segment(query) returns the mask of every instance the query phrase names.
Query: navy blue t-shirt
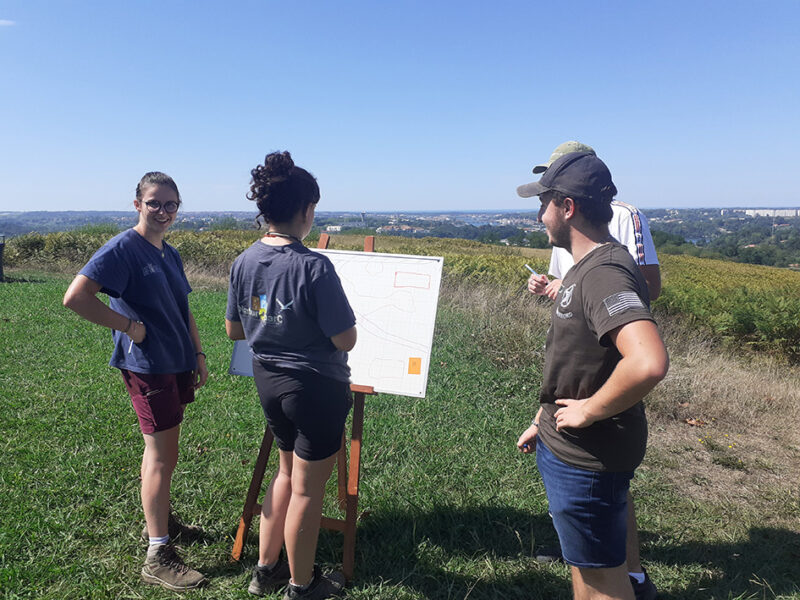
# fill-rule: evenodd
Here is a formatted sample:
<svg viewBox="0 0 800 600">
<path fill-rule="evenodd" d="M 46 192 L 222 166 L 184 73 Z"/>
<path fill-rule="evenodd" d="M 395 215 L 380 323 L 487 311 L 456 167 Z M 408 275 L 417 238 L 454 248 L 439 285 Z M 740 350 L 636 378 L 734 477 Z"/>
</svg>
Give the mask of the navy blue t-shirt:
<svg viewBox="0 0 800 600">
<path fill-rule="evenodd" d="M 142 321 L 147 329 L 145 339 L 139 344 L 131 344 L 131 339 L 124 333 L 113 330 L 114 349 L 109 365 L 139 373 L 177 373 L 194 370 L 196 366 L 195 348 L 189 330 L 189 313 L 188 294 L 191 290 L 178 252 L 165 242 L 161 251 L 131 228 L 114 237 L 98 250 L 79 273 L 102 285 L 100 292 L 109 295 L 109 307 L 129 318 Z"/>
<path fill-rule="evenodd" d="M 349 382 L 350 370 L 347 364 L 347 353 L 336 349 L 330 338 L 352 327 L 355 323 L 355 316 L 349 304 L 333 266 L 328 258 L 310 250 L 300 243 L 272 247 L 258 240 L 235 259 L 231 270 L 226 317 L 229 321 L 242 323 L 246 339 L 255 357 L 261 361 L 278 367 L 311 371 L 341 381 Z"/>
</svg>

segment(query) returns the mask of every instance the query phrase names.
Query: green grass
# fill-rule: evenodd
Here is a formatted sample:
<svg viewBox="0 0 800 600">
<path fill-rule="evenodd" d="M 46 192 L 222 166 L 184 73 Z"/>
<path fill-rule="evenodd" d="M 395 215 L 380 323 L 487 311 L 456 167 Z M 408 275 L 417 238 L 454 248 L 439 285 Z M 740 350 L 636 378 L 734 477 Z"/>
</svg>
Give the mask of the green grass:
<svg viewBox="0 0 800 600">
<path fill-rule="evenodd" d="M 532 561 L 534 547 L 555 540 L 534 458 L 520 455 L 513 444 L 534 411 L 540 378 L 545 308 L 528 298 L 507 296 L 496 299 L 503 310 L 488 308 L 463 300 L 463 290 L 449 289 L 441 298 L 427 399 L 381 396 L 367 397 L 365 422 L 356 569 L 348 597 L 356 599 L 570 599 L 568 569 L 562 565 L 541 566 Z M 137 422 L 117 371 L 106 366 L 111 345 L 108 331 L 83 321 L 60 305 L 68 278 L 15 272 L 0 287 L 0 598 L 170 598 L 175 594 L 141 584 L 138 577 L 145 552 L 138 539 L 142 523 L 138 475 L 142 444 Z M 800 598 L 796 570 L 800 555 L 800 507 L 794 495 L 777 495 L 770 518 L 742 504 L 720 499 L 701 503 L 676 492 L 667 476 L 670 460 L 656 449 L 633 481 L 646 565 L 666 599 Z M 254 526 L 241 565 L 227 559 L 264 426 L 252 380 L 226 375 L 232 343 L 225 337 L 223 323 L 225 292 L 198 289 L 190 297 L 213 375 L 187 412 L 181 439 L 181 454 L 173 485 L 173 501 L 180 515 L 207 528 L 208 540 L 186 548 L 187 562 L 211 576 L 211 586 L 191 594 L 193 598 L 249 598 L 246 587 L 257 552 Z M 331 567 L 341 563 L 341 535 L 324 531 L 317 559 Z M 326 501 L 326 515 L 339 516 L 331 493 Z"/>
</svg>

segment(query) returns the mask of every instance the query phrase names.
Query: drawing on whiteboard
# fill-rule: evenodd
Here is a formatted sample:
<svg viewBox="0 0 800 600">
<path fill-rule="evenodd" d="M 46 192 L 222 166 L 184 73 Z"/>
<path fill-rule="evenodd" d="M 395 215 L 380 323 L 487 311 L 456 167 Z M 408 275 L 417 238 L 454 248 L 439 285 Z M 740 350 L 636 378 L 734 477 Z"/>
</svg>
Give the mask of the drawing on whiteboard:
<svg viewBox="0 0 800 600">
<path fill-rule="evenodd" d="M 373 386 L 376 391 L 421 397 L 425 394 L 441 276 L 442 259 L 438 257 L 413 256 L 327 250 L 322 252 L 333 261 L 345 292 L 356 315 L 359 340 L 349 359 L 353 383 Z"/>
</svg>

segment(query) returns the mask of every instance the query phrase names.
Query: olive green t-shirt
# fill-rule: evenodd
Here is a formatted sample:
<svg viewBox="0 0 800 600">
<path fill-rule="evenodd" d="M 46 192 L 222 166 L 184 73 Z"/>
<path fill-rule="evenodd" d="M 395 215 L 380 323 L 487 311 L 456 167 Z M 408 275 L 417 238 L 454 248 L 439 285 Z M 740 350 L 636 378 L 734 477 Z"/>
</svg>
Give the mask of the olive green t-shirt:
<svg viewBox="0 0 800 600">
<path fill-rule="evenodd" d="M 562 461 L 576 467 L 594 471 L 633 471 L 644 458 L 647 435 L 647 424 L 642 402 L 617 415 L 580 429 L 567 428 L 557 433 L 553 415 L 560 407 L 554 403 L 556 399 L 584 399 L 593 395 L 607 380 L 622 357 L 606 334 L 618 327 L 639 320 L 653 320 L 649 308 L 649 296 L 645 280 L 625 247 L 614 241 L 597 247 L 571 268 L 564 278 L 552 310 L 551 325 L 547 335 L 545 365 L 540 398 L 543 407 L 538 434 L 545 445 Z"/>
</svg>

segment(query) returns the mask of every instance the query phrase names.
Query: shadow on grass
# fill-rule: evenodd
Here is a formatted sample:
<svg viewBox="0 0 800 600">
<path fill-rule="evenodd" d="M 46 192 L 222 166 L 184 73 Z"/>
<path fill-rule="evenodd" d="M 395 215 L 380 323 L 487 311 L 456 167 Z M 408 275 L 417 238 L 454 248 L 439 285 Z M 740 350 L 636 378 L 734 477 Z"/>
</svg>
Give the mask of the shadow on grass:
<svg viewBox="0 0 800 600">
<path fill-rule="evenodd" d="M 6 275 L 3 279 L 0 279 L 0 284 L 26 283 L 45 283 L 47 280 L 30 277 L 15 277 Z"/>
<path fill-rule="evenodd" d="M 496 598 L 557 599 L 571 597 L 569 580 L 564 568 L 538 565 L 533 558 L 534 548 L 557 540 L 548 514 L 534 514 L 506 507 L 479 506 L 475 507 L 437 507 L 427 511 L 415 509 L 368 515 L 358 525 L 354 590 L 372 587 L 398 586 L 411 589 L 429 599 L 468 597 L 472 600 Z M 323 531 L 320 540 L 320 559 L 340 561 L 341 536 Z"/>
<path fill-rule="evenodd" d="M 749 594 L 765 593 L 764 597 L 787 596 L 800 592 L 797 575 L 797 566 L 800 561 L 800 533 L 794 530 L 765 527 L 750 528 L 748 540 L 734 543 L 692 542 L 677 544 L 662 544 L 651 547 L 644 558 L 679 567 L 683 565 L 702 565 L 715 572 L 713 576 L 704 575 L 685 581 L 682 589 L 677 589 L 673 585 L 671 593 L 660 592 L 659 598 L 667 599 L 744 597 Z"/>
<path fill-rule="evenodd" d="M 534 548 L 558 542 L 548 514 L 534 514 L 507 507 L 478 506 L 469 508 L 439 507 L 427 511 L 415 509 L 370 515 L 359 523 L 356 550 L 356 570 L 353 590 L 389 586 L 404 587 L 433 600 L 448 598 L 492 599 L 496 598 L 571 599 L 569 574 L 564 566 L 545 566 L 534 562 Z M 791 596 L 798 593 L 796 566 L 800 560 L 800 533 L 789 529 L 758 527 L 750 529 L 747 541 L 727 543 L 704 542 L 650 544 L 644 559 L 677 568 L 681 573 L 677 580 L 661 583 L 659 597 L 665 600 L 723 598 Z M 341 536 L 323 531 L 320 541 L 320 559 L 337 565 L 341 559 Z M 698 565 L 712 571 L 712 576 L 697 570 Z M 645 540 L 650 536 L 642 531 Z"/>
</svg>

